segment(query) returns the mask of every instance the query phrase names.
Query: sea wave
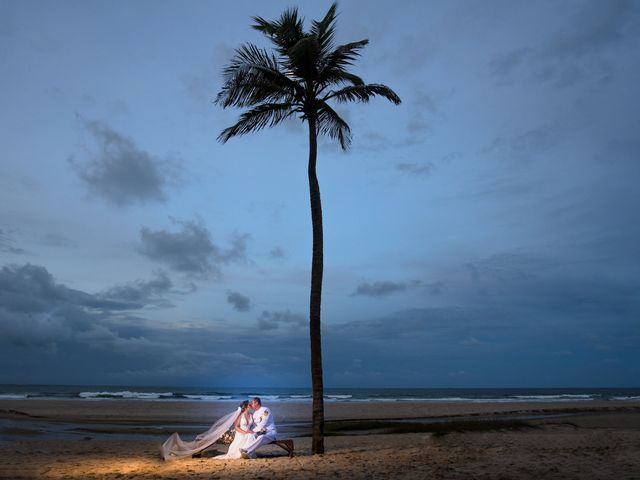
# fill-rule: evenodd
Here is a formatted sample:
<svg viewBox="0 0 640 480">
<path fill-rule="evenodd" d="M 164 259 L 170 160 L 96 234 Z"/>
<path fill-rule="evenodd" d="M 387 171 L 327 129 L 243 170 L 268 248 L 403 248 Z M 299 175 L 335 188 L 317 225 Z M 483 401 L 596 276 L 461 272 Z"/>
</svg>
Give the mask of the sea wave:
<svg viewBox="0 0 640 480">
<path fill-rule="evenodd" d="M 594 396 L 590 394 L 558 394 L 556 395 L 516 395 L 515 398 L 519 400 L 551 401 L 566 400 L 593 400 Z"/>
<path fill-rule="evenodd" d="M 173 392 L 163 392 L 159 393 L 153 392 L 142 392 L 128 391 L 110 392 L 105 391 L 101 392 L 82 392 L 77 395 L 81 398 L 88 399 L 114 399 L 118 398 L 129 399 L 147 399 L 152 400 L 164 398 L 171 398 L 174 396 Z"/>
<path fill-rule="evenodd" d="M 186 394 L 188 395 L 183 395 L 184 398 L 192 400 L 215 401 L 225 400 L 229 400 L 233 399 L 233 396 L 229 395 L 192 395 Z"/>
<path fill-rule="evenodd" d="M 344 395 L 339 395 L 335 394 L 337 395 L 325 395 L 325 399 L 326 398 L 330 400 L 343 400 L 350 399 L 354 396 L 346 394 Z"/>
<path fill-rule="evenodd" d="M 0 394 L 0 400 L 5 400 L 5 399 L 9 400 L 20 399 L 24 399 L 28 398 L 28 394 L 24 393 L 26 394 Z"/>
<path fill-rule="evenodd" d="M 615 396 L 610 398 L 612 399 L 610 400 L 627 401 L 640 401 L 640 396 Z"/>
<path fill-rule="evenodd" d="M 257 397 L 261 399 L 263 402 L 264 400 L 271 401 L 275 401 L 280 399 L 280 395 L 267 395 L 255 394 L 251 394 L 246 396 L 249 400 L 250 399 Z"/>
</svg>

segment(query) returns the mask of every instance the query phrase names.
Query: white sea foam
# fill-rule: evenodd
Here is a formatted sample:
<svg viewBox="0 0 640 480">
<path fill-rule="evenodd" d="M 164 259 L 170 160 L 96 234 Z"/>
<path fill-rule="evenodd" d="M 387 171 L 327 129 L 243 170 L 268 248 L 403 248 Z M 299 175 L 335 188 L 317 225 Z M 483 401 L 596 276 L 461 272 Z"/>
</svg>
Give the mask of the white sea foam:
<svg viewBox="0 0 640 480">
<path fill-rule="evenodd" d="M 521 395 L 515 396 L 516 399 L 521 400 L 551 401 L 566 400 L 591 400 L 594 398 L 593 395 L 587 394 L 558 394 L 556 395 Z"/>
<path fill-rule="evenodd" d="M 331 400 L 344 400 L 352 398 L 352 395 L 326 395 L 325 397 Z"/>
<path fill-rule="evenodd" d="M 256 394 L 252 394 L 247 396 L 247 398 L 252 399 L 256 397 L 260 398 L 263 402 L 265 400 L 270 401 L 275 401 L 279 399 L 281 397 L 278 395 L 266 395 Z"/>
<path fill-rule="evenodd" d="M 227 400 L 231 400 L 233 397 L 229 395 L 184 395 L 185 398 L 194 400 L 213 401 Z"/>
<path fill-rule="evenodd" d="M 173 397 L 173 392 L 163 392 L 159 393 L 153 392 L 134 392 L 130 391 L 110 392 L 103 391 L 105 392 L 82 392 L 77 395 L 80 397 L 86 399 L 108 399 L 113 398 L 136 399 L 148 399 L 150 400 L 164 398 L 169 398 Z"/>
<path fill-rule="evenodd" d="M 640 396 L 614 396 L 616 397 L 612 397 L 611 400 L 632 401 L 640 401 Z"/>
<path fill-rule="evenodd" d="M 3 400 L 7 399 L 11 400 L 16 399 L 24 399 L 28 398 L 28 394 L 0 394 L 0 400 Z"/>
</svg>

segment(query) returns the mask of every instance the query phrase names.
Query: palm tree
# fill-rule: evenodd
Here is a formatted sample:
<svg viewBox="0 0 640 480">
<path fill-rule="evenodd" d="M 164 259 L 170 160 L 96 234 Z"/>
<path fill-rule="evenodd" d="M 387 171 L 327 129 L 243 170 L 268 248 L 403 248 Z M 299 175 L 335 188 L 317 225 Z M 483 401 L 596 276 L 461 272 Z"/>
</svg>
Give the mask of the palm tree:
<svg viewBox="0 0 640 480">
<path fill-rule="evenodd" d="M 324 454 L 324 415 L 321 343 L 321 301 L 323 270 L 323 234 L 320 190 L 316 174 L 317 138 L 320 133 L 338 141 L 343 150 L 347 150 L 351 142 L 351 128 L 330 105 L 329 100 L 340 103 L 353 102 L 367 102 L 375 96 L 382 96 L 397 105 L 402 101 L 389 87 L 379 84 L 365 84 L 361 78 L 347 71 L 360 54 L 360 50 L 368 44 L 368 39 L 337 46 L 334 42 L 337 5 L 334 3 L 321 21 L 313 21 L 310 31 L 304 31 L 304 19 L 298 16 L 297 8 L 289 8 L 275 21 L 268 21 L 260 17 L 253 17 L 253 28 L 263 33 L 274 46 L 273 54 L 250 43 L 242 45 L 223 72 L 224 83 L 215 101 L 224 108 L 231 107 L 247 108 L 235 124 L 223 130 L 218 138 L 223 143 L 234 137 L 277 125 L 292 116 L 297 116 L 308 123 L 309 145 L 308 174 L 313 235 L 310 304 L 310 336 L 313 401 L 312 426 L 312 454 Z"/>
</svg>

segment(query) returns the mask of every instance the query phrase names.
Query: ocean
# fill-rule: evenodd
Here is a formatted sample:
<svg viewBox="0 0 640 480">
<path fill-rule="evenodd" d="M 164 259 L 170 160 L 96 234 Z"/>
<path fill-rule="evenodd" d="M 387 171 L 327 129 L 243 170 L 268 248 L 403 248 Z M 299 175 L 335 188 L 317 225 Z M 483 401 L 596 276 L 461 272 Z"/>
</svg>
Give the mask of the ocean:
<svg viewBox="0 0 640 480">
<path fill-rule="evenodd" d="M 145 401 L 237 402 L 256 396 L 268 402 L 311 402 L 311 392 L 310 388 L 252 388 L 184 387 L 158 386 L 154 387 L 125 386 L 48 385 L 0 385 L 0 399 L 75 399 L 87 401 L 115 401 L 125 399 Z M 405 402 L 412 401 L 477 403 L 500 402 L 551 402 L 607 400 L 616 401 L 640 401 L 640 388 L 326 388 L 324 399 L 328 402 Z"/>
</svg>

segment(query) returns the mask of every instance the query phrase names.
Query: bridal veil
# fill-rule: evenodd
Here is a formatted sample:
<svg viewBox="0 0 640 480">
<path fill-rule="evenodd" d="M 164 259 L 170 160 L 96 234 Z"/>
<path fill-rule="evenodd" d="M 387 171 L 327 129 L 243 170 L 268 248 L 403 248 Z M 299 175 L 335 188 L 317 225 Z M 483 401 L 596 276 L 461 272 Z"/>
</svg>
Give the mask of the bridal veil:
<svg viewBox="0 0 640 480">
<path fill-rule="evenodd" d="M 231 428 L 241 411 L 241 407 L 224 416 L 215 422 L 208 431 L 196 436 L 195 440 L 191 441 L 183 441 L 177 433 L 173 433 L 164 443 L 161 448 L 161 454 L 165 461 L 178 459 L 188 457 L 201 451 L 214 443 L 227 431 Z"/>
</svg>

